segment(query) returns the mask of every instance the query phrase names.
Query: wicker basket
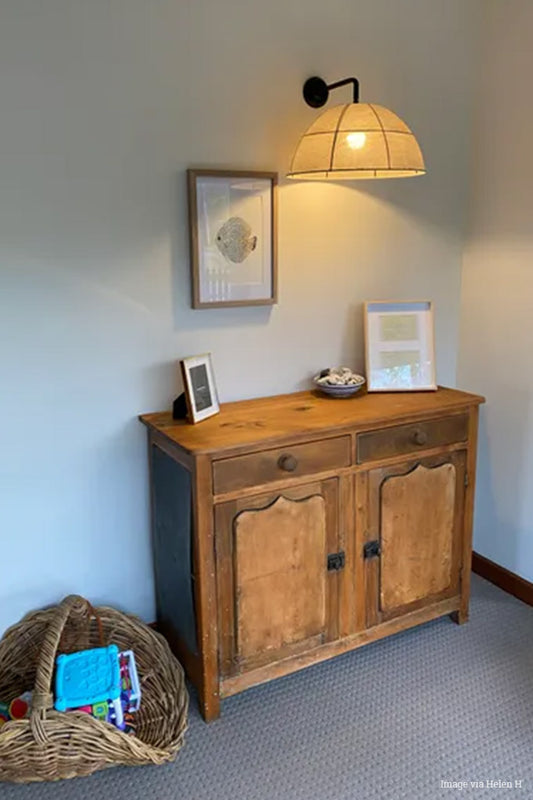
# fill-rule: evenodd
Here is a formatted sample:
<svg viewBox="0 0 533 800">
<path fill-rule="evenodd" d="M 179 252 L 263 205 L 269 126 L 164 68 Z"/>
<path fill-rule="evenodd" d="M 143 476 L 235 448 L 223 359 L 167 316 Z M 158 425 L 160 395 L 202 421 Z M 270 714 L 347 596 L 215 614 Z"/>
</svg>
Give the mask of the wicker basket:
<svg viewBox="0 0 533 800">
<path fill-rule="evenodd" d="M 73 595 L 64 599 L 58 606 L 29 614 L 7 631 L 0 642 L 0 701 L 8 702 L 25 691 L 34 690 L 30 719 L 7 722 L 0 730 L 0 780 L 19 782 L 54 780 L 90 774 L 96 770 L 117 765 L 161 764 L 174 758 L 182 745 L 187 723 L 188 698 L 181 666 L 172 655 L 166 641 L 137 618 L 106 607 L 97 608 L 95 615 L 89 603 L 81 597 Z M 135 715 L 135 735 L 123 733 L 111 724 L 102 722 L 83 712 L 60 713 L 53 709 L 52 681 L 57 651 L 68 653 L 100 645 L 102 633 L 105 643 L 116 643 L 122 650 L 133 649 L 142 686 L 141 708 Z"/>
</svg>

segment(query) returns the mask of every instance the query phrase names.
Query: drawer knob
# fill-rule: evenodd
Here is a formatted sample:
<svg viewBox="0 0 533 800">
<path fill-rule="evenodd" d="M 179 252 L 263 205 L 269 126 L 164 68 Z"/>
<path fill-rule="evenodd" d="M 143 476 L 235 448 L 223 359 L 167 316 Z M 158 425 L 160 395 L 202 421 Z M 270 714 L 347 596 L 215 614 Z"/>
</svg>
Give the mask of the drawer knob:
<svg viewBox="0 0 533 800">
<path fill-rule="evenodd" d="M 298 463 L 297 459 L 293 456 L 289 454 L 284 454 L 279 457 L 278 462 L 278 466 L 283 470 L 288 472 L 292 472 L 296 470 Z"/>
<path fill-rule="evenodd" d="M 412 440 L 415 444 L 419 445 L 423 445 L 427 443 L 427 435 L 424 431 L 420 430 L 416 430 L 412 436 Z"/>
</svg>

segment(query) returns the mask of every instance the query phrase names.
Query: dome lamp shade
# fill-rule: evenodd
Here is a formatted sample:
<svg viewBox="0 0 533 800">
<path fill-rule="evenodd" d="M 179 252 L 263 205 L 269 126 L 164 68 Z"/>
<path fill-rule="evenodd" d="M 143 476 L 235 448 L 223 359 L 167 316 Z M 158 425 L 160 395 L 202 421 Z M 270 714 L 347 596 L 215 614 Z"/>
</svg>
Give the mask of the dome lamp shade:
<svg viewBox="0 0 533 800">
<path fill-rule="evenodd" d="M 287 177 L 297 179 L 322 179 L 343 180 L 410 177 L 424 174 L 426 170 L 422 153 L 415 136 L 408 126 L 392 111 L 375 103 L 359 103 L 359 85 L 357 79 L 350 78 L 328 85 L 320 78 L 314 77 L 305 82 L 303 95 L 308 105 L 317 108 L 326 104 L 329 94 L 329 90 L 350 83 L 354 84 L 354 102 L 330 107 L 320 114 L 301 137 L 295 151 Z"/>
</svg>

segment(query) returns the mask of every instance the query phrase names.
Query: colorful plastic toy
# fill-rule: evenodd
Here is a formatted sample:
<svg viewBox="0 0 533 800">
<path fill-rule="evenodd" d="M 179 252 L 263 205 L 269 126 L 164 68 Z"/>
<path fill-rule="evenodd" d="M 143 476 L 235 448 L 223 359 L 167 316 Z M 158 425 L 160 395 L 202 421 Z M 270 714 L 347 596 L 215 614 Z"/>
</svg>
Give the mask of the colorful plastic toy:
<svg viewBox="0 0 533 800">
<path fill-rule="evenodd" d="M 30 713 L 31 707 L 32 692 L 26 692 L 13 700 L 9 703 L 0 703 L 0 728 L 6 723 L 13 720 L 19 720 L 28 718 Z"/>
<path fill-rule="evenodd" d="M 88 714 L 102 721 L 106 721 L 116 725 L 117 718 L 116 716 L 114 703 L 110 701 L 103 701 L 92 705 L 80 706 L 81 707 L 66 709 L 69 711 L 76 711 Z"/>
<path fill-rule="evenodd" d="M 121 699 L 126 713 L 133 713 L 139 710 L 141 699 L 141 690 L 133 650 L 124 651 L 119 654 L 119 662 L 121 682 Z"/>
<path fill-rule="evenodd" d="M 110 645 L 104 648 L 98 648 L 77 652 L 69 655 L 61 654 L 56 659 L 55 701 L 54 706 L 56 710 L 63 711 L 110 701 L 120 706 L 121 682 L 118 655 L 119 651 L 117 645 Z"/>
<path fill-rule="evenodd" d="M 133 650 L 119 652 L 116 644 L 105 648 L 98 648 L 67 655 L 59 655 L 56 661 L 56 696 L 54 707 L 59 711 L 79 711 L 89 714 L 102 721 L 106 721 L 127 732 L 133 731 L 133 719 L 131 715 L 139 709 L 141 698 L 141 690 Z"/>
</svg>

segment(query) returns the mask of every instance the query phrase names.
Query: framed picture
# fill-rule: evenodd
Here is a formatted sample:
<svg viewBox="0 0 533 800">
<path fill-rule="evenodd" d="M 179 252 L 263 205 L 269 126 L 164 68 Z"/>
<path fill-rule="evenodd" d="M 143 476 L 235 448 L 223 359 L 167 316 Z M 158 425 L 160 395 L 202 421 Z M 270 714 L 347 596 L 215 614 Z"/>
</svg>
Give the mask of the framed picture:
<svg viewBox="0 0 533 800">
<path fill-rule="evenodd" d="M 367 387 L 369 392 L 386 391 L 411 391 L 436 390 L 433 307 L 431 301 L 393 302 L 372 301 L 364 303 L 365 352 Z"/>
<path fill-rule="evenodd" d="M 188 169 L 189 228 L 191 265 L 192 307 L 197 309 L 236 306 L 267 305 L 277 303 L 277 245 L 276 214 L 277 174 L 268 172 L 220 171 Z"/>
<path fill-rule="evenodd" d="M 220 411 L 210 354 L 203 354 L 185 358 L 180 361 L 180 365 L 182 372 L 189 421 L 194 424 L 218 413 Z"/>
</svg>

